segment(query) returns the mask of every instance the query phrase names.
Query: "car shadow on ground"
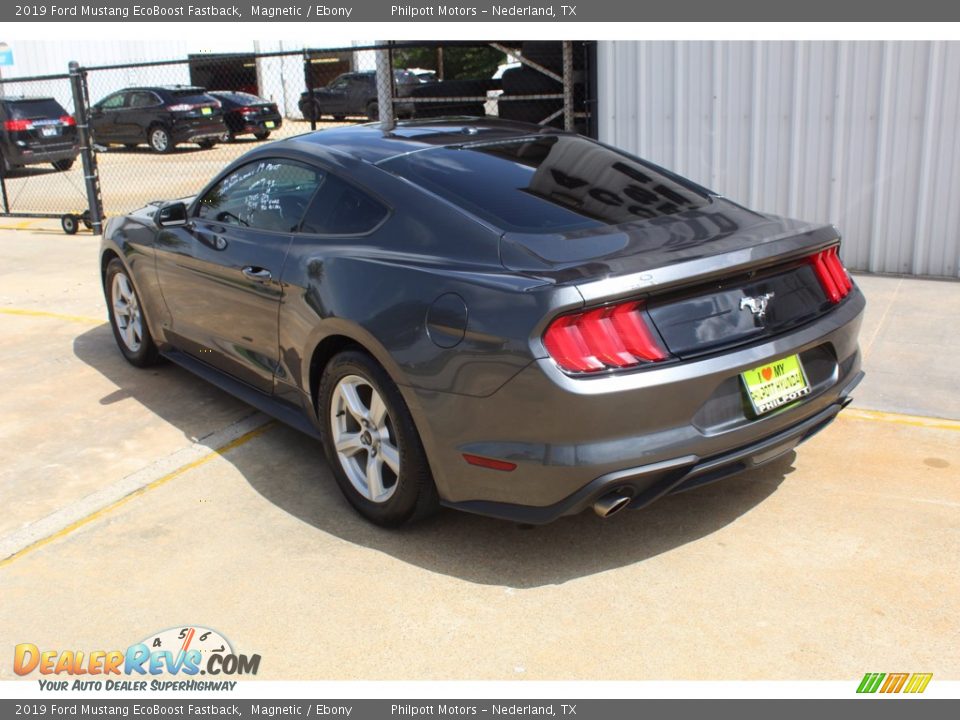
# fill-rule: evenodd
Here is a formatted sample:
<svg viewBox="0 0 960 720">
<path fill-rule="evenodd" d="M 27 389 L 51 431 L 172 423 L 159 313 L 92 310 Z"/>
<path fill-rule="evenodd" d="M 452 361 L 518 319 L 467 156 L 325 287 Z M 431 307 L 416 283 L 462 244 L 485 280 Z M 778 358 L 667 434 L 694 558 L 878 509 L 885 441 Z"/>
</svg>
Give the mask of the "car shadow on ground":
<svg viewBox="0 0 960 720">
<path fill-rule="evenodd" d="M 433 518 L 392 531 L 373 526 L 358 516 L 341 495 L 317 441 L 279 423 L 250 443 L 223 455 L 264 499 L 306 524 L 305 544 L 318 531 L 385 554 L 424 569 L 479 584 L 526 588 L 556 584 L 642 562 L 692 542 L 710 542 L 709 537 L 765 501 L 793 469 L 795 454 L 791 452 L 764 467 L 694 490 L 663 498 L 646 509 L 622 512 L 604 521 L 590 511 L 543 526 L 530 527 L 443 509 Z M 212 404 L 237 403 L 232 397 L 168 363 L 145 371 L 129 366 L 116 349 L 109 326 L 102 325 L 75 338 L 74 353 L 117 385 L 119 389 L 100 400 L 104 404 L 131 397 L 194 439 L 217 428 L 200 428 L 183 399 Z M 237 523 L 256 523 L 258 518 L 237 518 Z"/>
<path fill-rule="evenodd" d="M 59 170 L 55 168 L 50 164 L 39 164 L 37 165 L 29 165 L 4 171 L 4 180 L 10 180 L 24 178 L 40 177 L 48 175 L 56 175 L 70 171 Z"/>
<path fill-rule="evenodd" d="M 188 143 L 178 143 L 176 146 L 165 153 L 158 153 L 145 144 L 128 147 L 124 145 L 96 146 L 96 151 L 98 154 L 121 155 L 141 155 L 161 157 L 168 156 L 186 155 L 199 152 L 203 152 L 212 148 L 204 148 L 194 143 Z M 219 142 L 216 144 L 227 144 Z"/>
</svg>

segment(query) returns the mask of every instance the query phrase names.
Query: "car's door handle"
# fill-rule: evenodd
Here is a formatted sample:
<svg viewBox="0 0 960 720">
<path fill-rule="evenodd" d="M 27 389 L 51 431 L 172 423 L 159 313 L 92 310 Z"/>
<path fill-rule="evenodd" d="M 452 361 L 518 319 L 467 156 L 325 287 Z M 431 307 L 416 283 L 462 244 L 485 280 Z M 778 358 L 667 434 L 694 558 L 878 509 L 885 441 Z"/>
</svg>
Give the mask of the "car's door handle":
<svg viewBox="0 0 960 720">
<path fill-rule="evenodd" d="M 257 267 L 247 266 L 242 269 L 244 276 L 253 281 L 263 283 L 268 282 L 272 279 L 272 275 L 270 271 L 266 269 Z"/>
</svg>

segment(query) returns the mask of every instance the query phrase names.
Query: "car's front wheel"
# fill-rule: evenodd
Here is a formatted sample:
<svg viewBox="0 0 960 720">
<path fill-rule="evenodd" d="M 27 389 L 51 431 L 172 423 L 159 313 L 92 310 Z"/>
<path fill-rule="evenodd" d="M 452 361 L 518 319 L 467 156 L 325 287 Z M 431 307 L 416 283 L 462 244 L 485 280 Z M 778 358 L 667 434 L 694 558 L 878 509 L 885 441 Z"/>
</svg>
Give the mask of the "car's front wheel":
<svg viewBox="0 0 960 720">
<path fill-rule="evenodd" d="M 337 482 L 350 504 L 368 520 L 382 526 L 394 526 L 429 515 L 437 509 L 439 502 L 425 453 L 411 415 L 397 387 L 382 368 L 368 355 L 359 351 L 348 351 L 335 356 L 324 371 L 319 388 L 318 411 L 324 430 L 323 435 L 324 448 Z"/>
<path fill-rule="evenodd" d="M 271 135 L 270 131 L 261 131 L 256 133 L 255 131 L 254 136 L 256 140 L 261 141 L 267 140 Z"/>
<path fill-rule="evenodd" d="M 105 291 L 108 303 L 109 319 L 117 345 L 128 362 L 139 367 L 145 367 L 158 363 L 159 354 L 148 327 L 140 299 L 126 268 L 118 258 L 113 258 L 108 265 L 104 279 Z"/>
<path fill-rule="evenodd" d="M 59 171 L 65 171 L 70 170 L 73 166 L 76 158 L 69 158 L 67 159 L 63 159 L 52 162 L 52 166 Z"/>
</svg>

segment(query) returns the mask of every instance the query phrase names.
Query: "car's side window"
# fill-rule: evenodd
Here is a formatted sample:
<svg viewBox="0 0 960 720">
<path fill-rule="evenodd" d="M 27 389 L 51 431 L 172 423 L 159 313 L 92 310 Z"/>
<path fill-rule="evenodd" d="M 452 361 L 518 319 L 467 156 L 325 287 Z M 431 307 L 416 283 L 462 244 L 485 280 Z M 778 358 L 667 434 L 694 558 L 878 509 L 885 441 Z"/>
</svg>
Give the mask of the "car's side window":
<svg viewBox="0 0 960 720">
<path fill-rule="evenodd" d="M 324 177 L 323 171 L 293 161 L 278 159 L 265 159 L 249 163 L 235 170 L 222 179 L 201 198 L 196 211 L 197 217 L 222 223 L 279 232 L 290 232 L 297 228 L 310 201 Z"/>
<path fill-rule="evenodd" d="M 352 235 L 370 232 L 380 224 L 389 212 L 386 206 L 367 194 L 332 174 L 327 174 L 321 186 L 306 212 L 299 230 L 304 233 L 327 235 Z"/>
<path fill-rule="evenodd" d="M 101 109 L 118 109 L 123 107 L 125 98 L 125 94 L 121 92 L 110 96 L 103 100 L 101 104 Z"/>
<path fill-rule="evenodd" d="M 133 93 L 128 103 L 128 107 L 135 108 L 141 108 L 152 107 L 161 103 L 158 98 L 154 93 L 143 91 Z"/>
</svg>

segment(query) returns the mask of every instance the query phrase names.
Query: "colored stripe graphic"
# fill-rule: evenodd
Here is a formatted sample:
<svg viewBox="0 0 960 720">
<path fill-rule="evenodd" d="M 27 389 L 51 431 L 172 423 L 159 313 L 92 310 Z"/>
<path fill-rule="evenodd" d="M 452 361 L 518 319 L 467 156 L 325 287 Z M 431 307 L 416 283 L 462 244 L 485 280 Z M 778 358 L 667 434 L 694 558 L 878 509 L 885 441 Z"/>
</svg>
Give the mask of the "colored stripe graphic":
<svg viewBox="0 0 960 720">
<path fill-rule="evenodd" d="M 880 690 L 881 693 L 899 693 L 910 674 L 908 673 L 890 673 Z"/>
<path fill-rule="evenodd" d="M 885 676 L 885 673 L 866 673 L 857 690 L 857 693 L 872 693 L 876 692 Z"/>
<path fill-rule="evenodd" d="M 914 673 L 911 677 L 904 691 L 906 693 L 923 693 L 932 678 L 933 674 L 931 673 Z"/>
<path fill-rule="evenodd" d="M 923 693 L 933 676 L 933 673 L 866 673 L 860 683 L 856 692 L 863 694 L 879 693 L 894 694 L 902 692 L 916 694 Z"/>
</svg>

